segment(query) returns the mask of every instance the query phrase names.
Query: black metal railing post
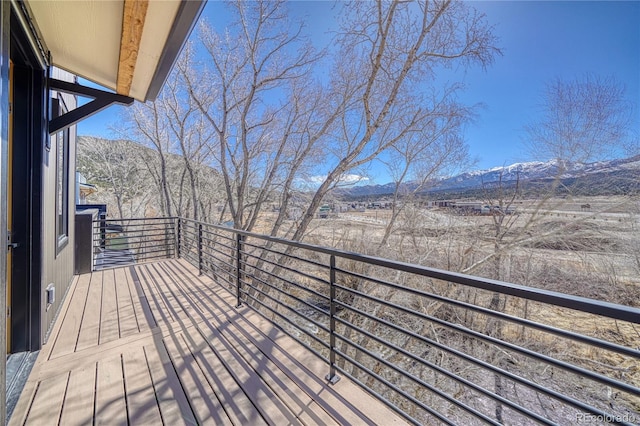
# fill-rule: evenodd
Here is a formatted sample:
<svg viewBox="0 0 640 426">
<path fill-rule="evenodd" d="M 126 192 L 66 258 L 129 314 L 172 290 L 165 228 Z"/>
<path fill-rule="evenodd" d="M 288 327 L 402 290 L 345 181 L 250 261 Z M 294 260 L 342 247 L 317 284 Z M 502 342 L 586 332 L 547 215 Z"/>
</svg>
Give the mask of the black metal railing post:
<svg viewBox="0 0 640 426">
<path fill-rule="evenodd" d="M 176 253 L 176 257 L 179 258 L 181 257 L 180 247 L 181 233 L 181 220 L 179 216 L 177 219 L 176 217 L 176 233 L 175 237 Z"/>
<path fill-rule="evenodd" d="M 200 222 L 198 225 L 198 269 L 199 275 L 202 275 L 203 264 L 202 260 L 203 242 L 203 238 L 202 225 Z"/>
<path fill-rule="evenodd" d="M 326 378 L 330 383 L 335 384 L 340 380 L 340 377 L 336 374 L 335 361 L 336 356 L 335 351 L 336 340 L 335 335 L 335 327 L 336 323 L 335 319 L 336 309 L 336 305 L 335 301 L 336 297 L 336 291 L 335 287 L 336 279 L 336 274 L 335 255 L 330 255 L 330 269 L 329 273 L 330 291 L 330 319 L 329 324 L 330 332 L 329 336 L 330 340 L 329 346 L 330 352 L 329 356 L 330 366 L 330 371 Z"/>
<path fill-rule="evenodd" d="M 236 234 L 236 290 L 237 302 L 236 307 L 240 307 L 242 305 L 241 296 L 241 287 L 242 281 L 241 277 L 242 271 L 242 248 L 243 236 L 240 234 Z"/>
<path fill-rule="evenodd" d="M 100 246 L 101 250 L 106 248 L 106 213 L 104 213 L 100 215 Z"/>
</svg>

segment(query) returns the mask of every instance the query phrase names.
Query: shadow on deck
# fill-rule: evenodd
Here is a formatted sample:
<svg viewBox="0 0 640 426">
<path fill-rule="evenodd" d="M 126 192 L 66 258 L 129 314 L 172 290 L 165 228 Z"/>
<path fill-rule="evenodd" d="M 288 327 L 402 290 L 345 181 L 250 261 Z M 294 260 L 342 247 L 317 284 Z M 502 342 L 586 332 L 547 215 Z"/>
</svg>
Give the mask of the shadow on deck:
<svg viewBox="0 0 640 426">
<path fill-rule="evenodd" d="M 187 261 L 170 260 L 95 272 L 76 277 L 50 338 L 40 354 L 10 421 L 10 425 L 33 424 L 171 424 L 390 424 L 405 423 L 397 415 L 345 378 L 334 385 L 328 385 L 326 379 L 327 365 L 248 307 L 235 308 L 235 298 L 209 278 L 200 275 Z"/>
</svg>

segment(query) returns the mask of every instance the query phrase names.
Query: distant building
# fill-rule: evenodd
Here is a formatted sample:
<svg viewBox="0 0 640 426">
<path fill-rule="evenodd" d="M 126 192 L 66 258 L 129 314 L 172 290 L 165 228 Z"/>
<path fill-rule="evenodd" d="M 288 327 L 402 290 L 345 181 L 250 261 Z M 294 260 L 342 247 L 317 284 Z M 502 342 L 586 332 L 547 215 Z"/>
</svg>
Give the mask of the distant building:
<svg viewBox="0 0 640 426">
<path fill-rule="evenodd" d="M 87 204 L 87 197 L 97 191 L 97 187 L 95 185 L 87 183 L 86 179 L 80 172 L 76 172 L 76 188 L 75 201 L 76 205 L 80 205 Z"/>
</svg>

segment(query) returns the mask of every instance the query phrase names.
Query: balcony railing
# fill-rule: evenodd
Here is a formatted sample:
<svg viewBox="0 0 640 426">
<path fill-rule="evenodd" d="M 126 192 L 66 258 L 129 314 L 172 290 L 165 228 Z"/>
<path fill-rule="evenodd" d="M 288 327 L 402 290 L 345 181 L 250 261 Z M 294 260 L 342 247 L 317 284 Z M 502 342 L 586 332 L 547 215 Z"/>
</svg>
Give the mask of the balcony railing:
<svg viewBox="0 0 640 426">
<path fill-rule="evenodd" d="M 143 218 L 141 219 L 99 219 L 94 221 L 93 244 L 93 270 L 97 270 L 124 266 L 162 258 L 170 258 L 175 256 L 176 236 L 175 232 L 176 218 Z"/>
<path fill-rule="evenodd" d="M 176 219 L 175 225 L 166 223 L 166 234 L 175 233 L 175 254 L 185 259 L 233 293 L 238 303 L 250 306 L 327 363 L 327 381 L 336 382 L 341 375 L 351 379 L 414 424 L 532 424 L 640 423 L 640 322 L 640 309 L 450 272 L 241 231 L 186 219 Z"/>
</svg>

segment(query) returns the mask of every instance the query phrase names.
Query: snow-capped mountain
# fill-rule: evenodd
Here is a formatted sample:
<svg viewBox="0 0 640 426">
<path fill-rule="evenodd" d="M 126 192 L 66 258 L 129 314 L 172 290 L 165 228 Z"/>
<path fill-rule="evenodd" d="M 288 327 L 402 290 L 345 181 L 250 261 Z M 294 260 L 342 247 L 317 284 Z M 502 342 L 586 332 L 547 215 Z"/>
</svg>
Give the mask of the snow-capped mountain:
<svg viewBox="0 0 640 426">
<path fill-rule="evenodd" d="M 553 160 L 545 162 L 527 162 L 481 170 L 467 172 L 451 177 L 432 182 L 424 192 L 452 191 L 477 189 L 488 186 L 494 186 L 499 182 L 506 186 L 513 185 L 517 181 L 523 184 L 530 182 L 538 183 L 555 179 L 574 182 L 579 181 L 596 182 L 601 189 L 603 182 L 615 189 L 620 179 L 628 185 L 630 180 L 634 182 L 634 186 L 640 186 L 640 155 L 630 158 L 588 163 L 575 163 Z M 392 182 L 384 185 L 365 185 L 340 190 L 340 195 L 348 197 L 377 196 L 393 193 L 395 186 Z M 403 187 L 408 191 L 415 190 L 416 184 L 408 181 Z"/>
</svg>

